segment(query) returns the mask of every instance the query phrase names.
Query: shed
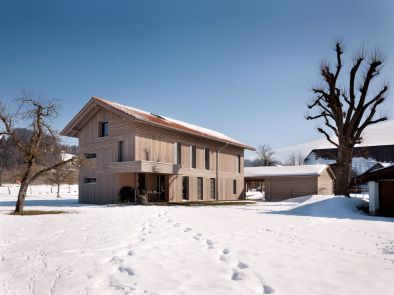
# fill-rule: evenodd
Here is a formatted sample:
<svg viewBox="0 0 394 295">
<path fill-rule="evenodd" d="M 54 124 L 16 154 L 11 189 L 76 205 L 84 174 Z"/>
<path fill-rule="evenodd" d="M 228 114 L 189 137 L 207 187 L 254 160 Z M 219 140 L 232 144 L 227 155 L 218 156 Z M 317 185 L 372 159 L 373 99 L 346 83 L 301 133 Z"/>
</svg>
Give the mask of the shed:
<svg viewBox="0 0 394 295">
<path fill-rule="evenodd" d="M 244 171 L 246 190 L 259 190 L 263 192 L 266 200 L 269 201 L 278 201 L 290 198 L 316 194 L 327 195 L 333 194 L 333 186 L 335 177 L 330 167 L 324 164 L 318 164 L 316 165 L 286 166 L 247 167 L 245 167 Z"/>
<path fill-rule="evenodd" d="M 378 169 L 364 174 L 359 178 L 359 182 L 364 183 L 368 183 L 369 191 L 369 212 L 374 215 L 376 214 L 381 215 L 394 216 L 394 165 L 390 165 L 390 166 L 383 168 Z"/>
</svg>

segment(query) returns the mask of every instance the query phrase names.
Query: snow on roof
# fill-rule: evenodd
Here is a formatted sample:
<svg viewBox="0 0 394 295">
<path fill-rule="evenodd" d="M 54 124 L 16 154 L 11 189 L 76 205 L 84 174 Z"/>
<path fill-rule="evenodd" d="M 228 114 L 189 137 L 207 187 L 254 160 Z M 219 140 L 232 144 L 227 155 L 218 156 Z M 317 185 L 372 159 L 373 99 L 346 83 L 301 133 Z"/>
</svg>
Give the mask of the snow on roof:
<svg viewBox="0 0 394 295">
<path fill-rule="evenodd" d="M 328 165 L 322 164 L 317 164 L 313 165 L 289 166 L 274 166 L 252 167 L 244 167 L 244 177 L 257 177 L 272 176 L 270 177 L 277 176 L 309 176 L 320 175 L 326 168 L 327 170 Z"/>
<path fill-rule="evenodd" d="M 144 121 L 179 130 L 185 132 L 191 133 L 198 136 L 209 137 L 213 139 L 218 139 L 222 141 L 231 143 L 249 149 L 254 150 L 254 148 L 238 141 L 219 132 L 205 128 L 192 124 L 155 114 L 114 102 L 106 100 L 101 98 L 93 97 L 94 100 L 98 100 L 138 119 Z"/>
</svg>

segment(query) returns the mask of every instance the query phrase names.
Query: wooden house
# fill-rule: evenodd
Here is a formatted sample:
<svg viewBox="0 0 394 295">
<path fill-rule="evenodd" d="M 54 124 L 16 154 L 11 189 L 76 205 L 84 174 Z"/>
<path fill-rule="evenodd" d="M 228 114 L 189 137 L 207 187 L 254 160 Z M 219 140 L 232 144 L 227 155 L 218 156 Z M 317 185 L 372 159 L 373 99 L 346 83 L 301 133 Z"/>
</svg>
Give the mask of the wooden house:
<svg viewBox="0 0 394 295">
<path fill-rule="evenodd" d="M 84 203 L 114 203 L 118 201 L 120 190 L 125 187 L 133 188 L 135 194 L 147 194 L 152 200 L 172 202 L 190 201 L 227 200 L 238 200 L 244 193 L 244 172 L 243 162 L 245 149 L 255 149 L 221 133 L 183 122 L 99 98 L 93 97 L 60 133 L 65 136 L 75 137 L 79 139 L 79 153 L 85 156 L 87 163 L 80 168 L 79 185 L 79 202 Z"/>
</svg>

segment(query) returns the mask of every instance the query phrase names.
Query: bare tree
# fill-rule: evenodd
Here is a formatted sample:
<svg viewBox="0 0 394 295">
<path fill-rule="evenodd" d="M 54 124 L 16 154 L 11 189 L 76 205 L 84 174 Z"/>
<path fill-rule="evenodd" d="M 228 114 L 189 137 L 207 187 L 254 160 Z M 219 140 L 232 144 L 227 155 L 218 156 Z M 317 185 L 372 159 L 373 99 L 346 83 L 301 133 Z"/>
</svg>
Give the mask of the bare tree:
<svg viewBox="0 0 394 295">
<path fill-rule="evenodd" d="M 4 126 L 4 130 L 0 131 L 0 135 L 4 134 L 11 137 L 18 150 L 23 156 L 25 163 L 23 170 L 17 203 L 14 212 L 19 213 L 23 212 L 27 189 L 30 184 L 38 178 L 53 170 L 63 166 L 67 164 L 71 164 L 75 165 L 79 163 L 79 158 L 75 156 L 67 160 L 60 159 L 60 152 L 57 148 L 58 138 L 56 133 L 50 125 L 51 119 L 55 118 L 58 113 L 59 106 L 54 100 L 44 101 L 32 98 L 27 95 L 23 95 L 23 97 L 17 100 L 18 109 L 15 114 L 8 113 L 4 105 L 0 103 L 0 119 Z M 27 141 L 22 141 L 15 130 L 15 125 L 21 121 L 24 122 L 28 121 L 32 122 L 30 127 L 33 131 L 31 138 Z M 55 162 L 48 167 L 43 168 L 37 165 L 37 161 L 43 154 L 43 149 L 50 149 L 53 154 L 58 156 Z"/>
<path fill-rule="evenodd" d="M 260 146 L 259 144 L 257 151 L 256 150 L 257 157 L 256 161 L 257 159 L 259 161 L 261 166 L 272 166 L 276 164 L 276 162 L 274 158 L 274 155 L 275 153 L 270 145 L 266 144 L 261 144 Z"/>
<path fill-rule="evenodd" d="M 289 166 L 293 166 L 297 165 L 296 158 L 296 157 L 295 153 L 292 153 L 289 157 L 287 161 L 286 160 L 285 165 Z"/>
<path fill-rule="evenodd" d="M 49 172 L 48 172 L 47 176 L 47 180 L 50 185 L 56 185 L 57 187 L 57 197 L 60 198 L 60 186 L 63 184 L 68 184 L 72 183 L 75 172 L 74 172 L 73 168 L 68 165 L 64 165 L 56 168 Z"/>
<path fill-rule="evenodd" d="M 323 62 L 320 67 L 320 74 L 323 80 L 322 86 L 313 88 L 313 92 L 315 97 L 308 108 L 315 111 L 315 113 L 306 117 L 309 121 L 317 119 L 323 122 L 325 127 L 318 127 L 317 130 L 324 135 L 329 142 L 338 148 L 336 163 L 336 182 L 335 193 L 339 195 L 349 195 L 349 185 L 351 177 L 351 167 L 353 150 L 355 145 L 361 143 L 363 138 L 363 132 L 367 126 L 386 120 L 387 116 L 376 116 L 378 106 L 384 102 L 389 87 L 387 83 L 380 86 L 376 92 L 371 93 L 371 84 L 380 73 L 383 63 L 383 59 L 377 49 L 367 58 L 362 49 L 354 58 L 349 75 L 349 80 L 345 82 L 348 86 L 340 85 L 339 77 L 343 67 L 342 60 L 342 56 L 344 52 L 341 42 L 335 43 L 336 61 L 336 65 L 333 69 L 328 62 Z M 361 70 L 362 75 L 358 74 Z"/>
<path fill-rule="evenodd" d="M 304 161 L 305 157 L 301 152 L 298 152 L 296 156 L 296 164 L 299 165 L 304 165 Z"/>
</svg>

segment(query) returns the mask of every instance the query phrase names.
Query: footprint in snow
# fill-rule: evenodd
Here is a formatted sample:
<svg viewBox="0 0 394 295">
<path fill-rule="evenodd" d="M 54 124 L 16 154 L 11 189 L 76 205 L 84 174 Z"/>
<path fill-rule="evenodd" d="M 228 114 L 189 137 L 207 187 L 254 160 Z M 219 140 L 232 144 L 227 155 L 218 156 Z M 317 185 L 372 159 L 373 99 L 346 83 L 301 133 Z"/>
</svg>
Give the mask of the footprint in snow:
<svg viewBox="0 0 394 295">
<path fill-rule="evenodd" d="M 272 294 L 274 293 L 274 289 L 267 285 L 263 284 L 263 294 Z"/>
<path fill-rule="evenodd" d="M 237 266 L 237 268 L 241 269 L 245 269 L 249 267 L 248 266 L 246 263 L 240 262 L 239 262 Z"/>
<path fill-rule="evenodd" d="M 133 276 L 134 274 L 133 270 L 131 268 L 125 267 L 119 267 L 118 270 L 123 273 L 127 273 L 129 276 Z"/>
<path fill-rule="evenodd" d="M 226 255 L 230 253 L 230 250 L 228 249 L 223 249 L 222 253 Z"/>
<path fill-rule="evenodd" d="M 189 232 L 193 229 L 190 228 L 185 228 L 184 232 Z"/>
<path fill-rule="evenodd" d="M 126 254 L 129 256 L 133 256 L 133 252 L 131 250 Z"/>
<path fill-rule="evenodd" d="M 238 271 L 234 271 L 231 277 L 231 279 L 235 281 L 239 281 L 243 279 L 244 278 L 244 274 Z"/>
</svg>

